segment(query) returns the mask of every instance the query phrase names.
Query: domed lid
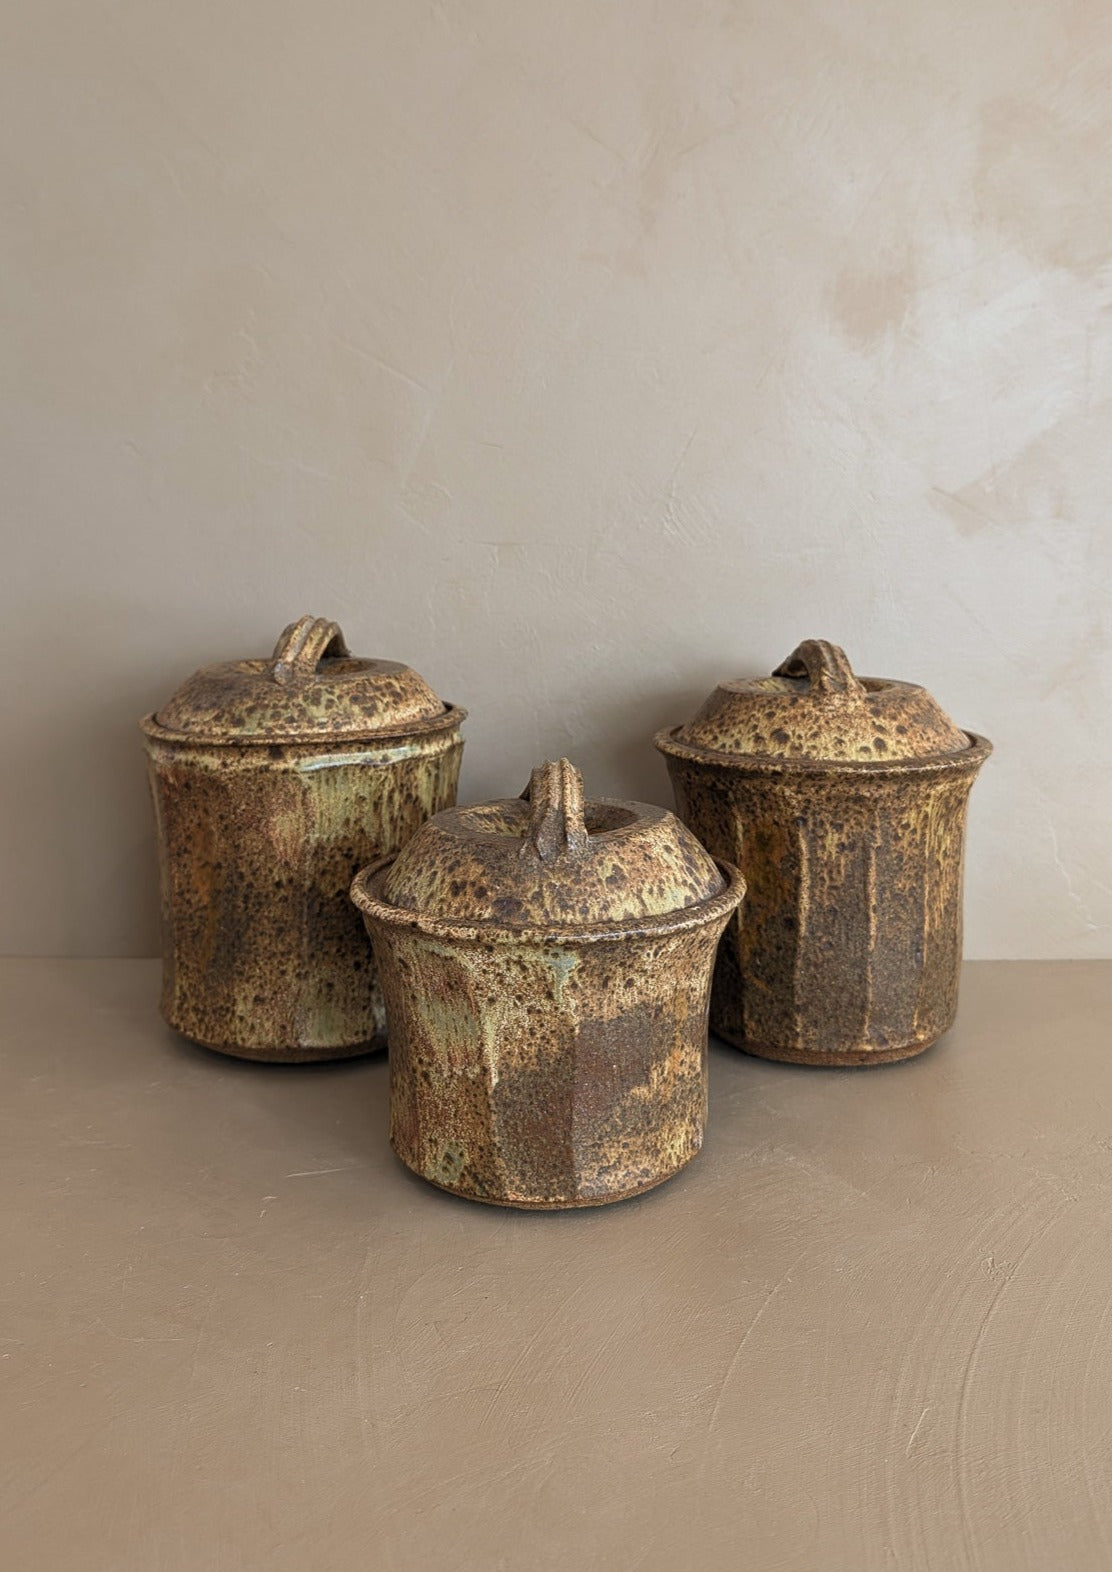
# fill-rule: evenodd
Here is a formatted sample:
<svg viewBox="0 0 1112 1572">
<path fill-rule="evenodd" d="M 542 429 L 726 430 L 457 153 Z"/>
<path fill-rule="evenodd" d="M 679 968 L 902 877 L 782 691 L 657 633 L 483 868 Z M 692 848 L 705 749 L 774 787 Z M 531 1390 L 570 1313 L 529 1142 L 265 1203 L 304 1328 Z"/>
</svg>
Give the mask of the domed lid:
<svg viewBox="0 0 1112 1572">
<path fill-rule="evenodd" d="M 721 893 L 727 885 L 714 862 L 687 828 L 667 810 L 641 803 L 599 799 L 584 802 L 582 776 L 566 759 L 537 768 L 523 797 L 449 809 L 428 820 L 402 850 L 379 886 L 384 904 L 439 919 L 518 926 L 579 927 L 660 916 L 693 907 Z"/>
<path fill-rule="evenodd" d="M 254 743 L 404 735 L 457 722 L 466 713 L 445 705 L 417 673 L 401 663 L 351 656 L 338 623 L 305 615 L 284 630 L 270 659 L 236 660 L 204 667 L 187 680 L 153 718 L 156 727 L 166 732 L 185 734 L 199 741 Z"/>
<path fill-rule="evenodd" d="M 769 677 L 731 680 L 719 684 L 690 723 L 658 738 L 665 752 L 675 743 L 691 751 L 800 762 L 878 763 L 958 754 L 970 748 L 970 740 L 922 687 L 899 681 L 855 676 L 843 649 L 826 641 L 806 640 Z"/>
</svg>

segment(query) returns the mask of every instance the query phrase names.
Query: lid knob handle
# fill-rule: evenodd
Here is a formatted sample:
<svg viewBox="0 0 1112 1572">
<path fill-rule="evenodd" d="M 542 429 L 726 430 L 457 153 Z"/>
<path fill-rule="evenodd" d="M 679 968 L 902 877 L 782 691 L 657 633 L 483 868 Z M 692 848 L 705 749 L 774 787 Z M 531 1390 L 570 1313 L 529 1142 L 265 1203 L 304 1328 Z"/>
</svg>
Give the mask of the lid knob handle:
<svg viewBox="0 0 1112 1572">
<path fill-rule="evenodd" d="M 529 785 L 521 796 L 531 804 L 528 843 L 542 862 L 550 862 L 560 857 L 582 855 L 588 848 L 589 838 L 584 815 L 584 791 L 581 773 L 565 758 L 555 763 L 548 762 L 533 769 Z"/>
<path fill-rule="evenodd" d="M 345 657 L 350 654 L 338 622 L 306 615 L 291 624 L 283 631 L 274 649 L 272 676 L 279 684 L 311 677 L 322 659 L 328 657 Z"/>
<path fill-rule="evenodd" d="M 821 694 L 841 694 L 859 696 L 866 691 L 853 672 L 848 659 L 842 648 L 826 640 L 804 640 L 785 661 L 775 669 L 773 675 L 794 678 L 806 678 L 811 688 Z"/>
</svg>

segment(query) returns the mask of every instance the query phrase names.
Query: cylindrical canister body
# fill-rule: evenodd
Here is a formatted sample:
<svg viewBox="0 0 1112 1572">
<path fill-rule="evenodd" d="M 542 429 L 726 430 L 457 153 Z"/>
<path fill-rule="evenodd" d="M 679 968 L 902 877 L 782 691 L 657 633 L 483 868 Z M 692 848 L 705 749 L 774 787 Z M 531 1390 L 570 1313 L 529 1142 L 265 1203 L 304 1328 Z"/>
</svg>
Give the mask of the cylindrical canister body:
<svg viewBox="0 0 1112 1572">
<path fill-rule="evenodd" d="M 712 1029 L 753 1054 L 780 1060 L 835 1065 L 878 1063 L 917 1054 L 947 1030 L 955 1017 L 962 952 L 962 889 L 967 798 L 988 746 L 973 737 L 968 752 L 941 759 L 867 768 L 706 762 L 670 752 L 667 760 L 680 816 L 712 853 L 739 866 L 748 882 L 744 916 L 731 921 L 719 953 L 709 1015 Z"/>
<path fill-rule="evenodd" d="M 731 907 L 720 903 L 718 913 L 681 931 L 540 943 L 518 935 L 436 935 L 394 924 L 371 923 L 391 1032 L 391 1143 L 408 1168 L 441 1187 L 472 1199 L 525 1208 L 588 1206 L 629 1197 L 665 1181 L 700 1151 L 705 1124 L 708 993 L 715 947 Z"/>
<path fill-rule="evenodd" d="M 826 1066 L 877 1064 L 917 1054 L 944 1033 L 955 1018 L 962 953 L 962 901 L 966 812 L 969 790 L 992 745 L 957 727 L 925 689 L 910 682 L 857 676 L 839 645 L 807 639 L 770 676 L 722 681 L 689 723 L 657 733 L 656 745 L 666 758 L 680 817 L 712 854 L 741 868 L 748 890 L 743 920 L 732 922 L 720 950 L 712 993 L 710 1027 L 747 1052 L 772 1059 Z"/>
<path fill-rule="evenodd" d="M 393 661 L 352 655 L 336 622 L 308 615 L 285 627 L 270 658 L 234 659 L 198 669 L 159 710 L 142 722 L 158 836 L 163 930 L 162 1013 L 170 1025 L 201 1044 L 244 1058 L 289 1062 L 351 1056 L 382 1043 L 384 1012 L 369 945 L 347 897 L 352 876 L 368 860 L 398 851 L 427 818 L 454 803 L 462 747 L 459 726 L 466 712 L 443 702 L 412 668 Z"/>
<path fill-rule="evenodd" d="M 356 743 L 205 744 L 170 734 L 151 721 L 144 726 L 159 842 L 164 955 L 162 1013 L 172 1026 L 200 1043 L 246 1058 L 293 1061 L 347 1056 L 368 1050 L 384 1031 L 383 1007 L 366 933 L 347 896 L 354 869 L 400 848 L 428 817 L 454 802 L 463 743 L 456 725 L 421 735 Z"/>
<path fill-rule="evenodd" d="M 745 889 L 738 870 L 717 865 L 676 817 L 650 805 L 583 798 L 582 779 L 567 760 L 537 768 L 522 799 L 504 799 L 447 811 L 426 823 L 399 856 L 360 872 L 351 890 L 374 944 L 390 1027 L 391 1143 L 402 1162 L 433 1184 L 469 1199 L 520 1208 L 584 1207 L 625 1199 L 665 1181 L 699 1152 L 707 1114 L 707 1013 L 716 946 Z"/>
</svg>

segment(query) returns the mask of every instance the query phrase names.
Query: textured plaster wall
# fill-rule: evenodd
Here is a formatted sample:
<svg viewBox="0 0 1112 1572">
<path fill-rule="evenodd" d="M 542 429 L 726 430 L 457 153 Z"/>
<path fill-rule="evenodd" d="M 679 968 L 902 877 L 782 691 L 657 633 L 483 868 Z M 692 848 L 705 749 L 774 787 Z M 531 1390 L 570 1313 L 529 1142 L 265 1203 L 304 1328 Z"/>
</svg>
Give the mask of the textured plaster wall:
<svg viewBox="0 0 1112 1572">
<path fill-rule="evenodd" d="M 135 721 L 202 660 L 266 652 L 284 623 L 306 610 L 338 617 L 356 649 L 406 659 L 471 712 L 462 788 L 468 796 L 520 791 L 533 761 L 565 751 L 583 765 L 593 790 L 668 800 L 666 777 L 647 740 L 657 725 L 684 717 L 719 676 L 769 670 L 804 635 L 838 639 L 865 673 L 916 677 L 999 749 L 973 794 L 966 948 L 979 957 L 1112 953 L 1112 537 L 1112 14 L 1103 0 L 825 0 L 645 3 L 640 0 L 234 0 L 43 0 L 6 7 L 0 56 L 4 738 L 1 950 L 142 954 L 157 948 L 153 844 Z"/>
</svg>

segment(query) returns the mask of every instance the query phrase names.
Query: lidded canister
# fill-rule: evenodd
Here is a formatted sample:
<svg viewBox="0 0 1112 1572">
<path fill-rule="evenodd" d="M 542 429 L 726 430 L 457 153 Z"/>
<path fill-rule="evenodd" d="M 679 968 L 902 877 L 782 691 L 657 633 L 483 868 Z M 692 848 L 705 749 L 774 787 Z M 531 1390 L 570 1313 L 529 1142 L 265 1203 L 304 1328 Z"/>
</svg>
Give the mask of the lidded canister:
<svg viewBox="0 0 1112 1572">
<path fill-rule="evenodd" d="M 731 924 L 721 947 L 712 996 L 711 1028 L 738 1046 L 762 1057 L 820 1065 L 861 1065 L 905 1058 L 931 1045 L 955 1017 L 962 950 L 962 895 L 966 806 L 971 785 L 992 746 L 986 739 L 960 730 L 924 689 L 911 683 L 855 676 L 842 649 L 825 641 L 807 640 L 769 677 L 723 682 L 688 724 L 657 733 L 655 744 L 666 756 L 679 815 L 713 854 L 740 866 L 749 886 L 743 922 Z"/>
<path fill-rule="evenodd" d="M 417 673 L 397 662 L 351 656 L 337 623 L 307 615 L 283 631 L 271 659 L 238 660 L 202 668 L 156 713 L 143 721 L 159 845 L 163 926 L 162 1012 L 169 1024 L 196 1041 L 236 1056 L 282 1062 L 348 1057 L 381 1045 L 385 1016 L 368 942 L 347 896 L 352 876 L 365 862 L 397 851 L 429 816 L 454 803 L 462 748 L 458 725 L 467 712 L 442 702 Z"/>
<path fill-rule="evenodd" d="M 516 1207 L 557 1208 L 596 1205 L 634 1195 L 664 1181 L 695 1156 L 701 1146 L 706 1114 L 707 1007 L 716 944 L 745 887 L 735 869 L 717 865 L 673 814 L 642 803 L 584 798 L 580 772 L 566 760 L 535 769 L 524 797 L 446 810 L 425 824 L 396 859 L 386 859 L 360 873 L 351 891 L 372 937 L 386 1002 L 390 1036 L 391 1144 L 403 1163 L 434 1184 L 470 1199 Z"/>
</svg>

